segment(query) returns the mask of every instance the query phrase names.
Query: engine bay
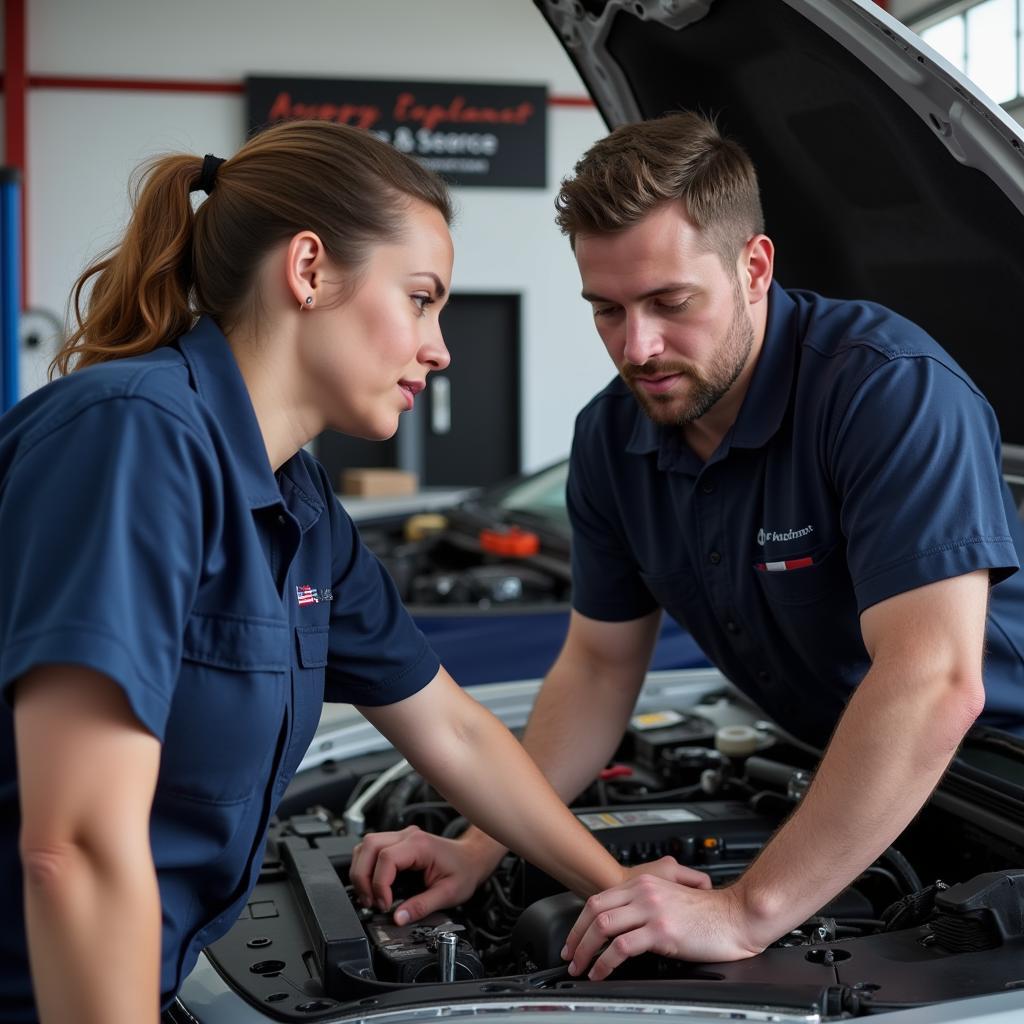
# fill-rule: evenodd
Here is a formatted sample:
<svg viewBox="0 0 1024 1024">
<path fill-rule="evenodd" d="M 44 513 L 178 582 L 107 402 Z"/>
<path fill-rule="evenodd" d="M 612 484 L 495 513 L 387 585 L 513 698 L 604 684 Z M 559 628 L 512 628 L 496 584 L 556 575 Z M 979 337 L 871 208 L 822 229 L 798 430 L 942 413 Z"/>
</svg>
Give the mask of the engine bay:
<svg viewBox="0 0 1024 1024">
<path fill-rule="evenodd" d="M 386 568 L 405 604 L 417 609 L 442 608 L 501 609 L 509 606 L 567 604 L 570 586 L 568 528 L 559 528 L 558 521 L 521 512 L 512 517 L 499 507 L 469 502 L 441 514 L 383 517 L 361 526 L 361 537 Z"/>
<path fill-rule="evenodd" d="M 235 928 L 207 950 L 207 956 L 231 988 L 266 1015 L 283 1021 L 330 1018 L 346 1005 L 385 1007 L 438 996 L 438 986 L 484 998 L 515 994 L 521 998 L 575 990 L 594 998 L 615 993 L 792 1008 L 837 1019 L 1024 987 L 1024 743 L 993 730 L 979 730 L 968 742 L 929 804 L 893 846 L 818 913 L 751 960 L 722 964 L 686 963 L 648 954 L 626 962 L 604 983 L 570 978 L 559 953 L 583 901 L 511 852 L 467 903 L 400 928 L 390 915 L 363 909 L 355 902 L 347 873 L 362 833 L 415 827 L 454 838 L 466 828 L 466 820 L 392 751 L 322 764 L 293 781 L 272 827 L 260 880 Z M 669 855 L 710 875 L 715 886 L 727 885 L 744 871 L 803 796 L 813 777 L 817 754 L 762 723 L 720 725 L 727 699 L 714 695 L 685 713 L 673 710 L 636 715 L 615 757 L 572 806 L 580 821 L 625 866 Z M 412 873 L 396 880 L 396 900 L 421 889 L 422 877 Z"/>
</svg>

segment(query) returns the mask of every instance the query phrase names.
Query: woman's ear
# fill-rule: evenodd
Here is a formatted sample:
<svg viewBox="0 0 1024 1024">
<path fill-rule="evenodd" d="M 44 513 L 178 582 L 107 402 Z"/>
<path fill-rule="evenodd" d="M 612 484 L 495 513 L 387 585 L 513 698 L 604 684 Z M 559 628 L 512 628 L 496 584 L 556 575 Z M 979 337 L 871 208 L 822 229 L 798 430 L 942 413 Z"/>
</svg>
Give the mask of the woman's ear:
<svg viewBox="0 0 1024 1024">
<path fill-rule="evenodd" d="M 313 309 L 322 297 L 323 272 L 326 261 L 326 254 L 323 244 L 318 235 L 311 231 L 302 231 L 293 236 L 287 248 L 285 269 L 287 285 L 298 306 L 303 309 Z"/>
</svg>

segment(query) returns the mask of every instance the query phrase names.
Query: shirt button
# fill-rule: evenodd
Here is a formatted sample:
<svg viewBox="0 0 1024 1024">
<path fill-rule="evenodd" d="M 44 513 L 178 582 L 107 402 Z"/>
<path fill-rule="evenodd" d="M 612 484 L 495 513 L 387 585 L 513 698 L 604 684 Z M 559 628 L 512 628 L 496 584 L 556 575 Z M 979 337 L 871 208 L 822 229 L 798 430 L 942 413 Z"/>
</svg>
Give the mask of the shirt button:
<svg viewBox="0 0 1024 1024">
<path fill-rule="evenodd" d="M 709 555 L 709 560 L 712 564 L 716 565 L 720 563 L 721 559 L 721 555 L 716 551 L 712 551 Z"/>
<path fill-rule="evenodd" d="M 282 526 L 286 524 L 286 518 L 284 514 L 278 514 L 277 519 L 278 523 Z"/>
<path fill-rule="evenodd" d="M 702 484 L 701 489 L 704 494 L 708 495 L 713 494 L 716 488 L 714 484 L 710 482 L 706 482 Z"/>
<path fill-rule="evenodd" d="M 740 630 L 739 626 L 735 622 L 730 620 L 725 625 L 726 630 L 731 634 L 737 634 Z"/>
</svg>

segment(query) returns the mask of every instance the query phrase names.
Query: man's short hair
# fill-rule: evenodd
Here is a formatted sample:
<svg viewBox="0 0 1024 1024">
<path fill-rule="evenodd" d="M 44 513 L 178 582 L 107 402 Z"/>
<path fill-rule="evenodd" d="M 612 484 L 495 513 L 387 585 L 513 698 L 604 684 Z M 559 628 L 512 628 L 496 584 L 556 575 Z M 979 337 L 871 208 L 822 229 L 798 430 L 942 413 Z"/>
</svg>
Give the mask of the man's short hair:
<svg viewBox="0 0 1024 1024">
<path fill-rule="evenodd" d="M 556 222 L 574 248 L 578 235 L 612 233 L 636 224 L 657 207 L 669 201 L 681 200 L 692 223 L 706 235 L 709 249 L 719 255 L 726 269 L 731 270 L 746 240 L 765 229 L 755 168 L 746 152 L 737 143 L 722 136 L 713 121 L 693 112 L 679 112 L 655 119 L 624 125 L 593 145 L 575 166 L 574 175 L 563 180 L 556 202 Z"/>
</svg>

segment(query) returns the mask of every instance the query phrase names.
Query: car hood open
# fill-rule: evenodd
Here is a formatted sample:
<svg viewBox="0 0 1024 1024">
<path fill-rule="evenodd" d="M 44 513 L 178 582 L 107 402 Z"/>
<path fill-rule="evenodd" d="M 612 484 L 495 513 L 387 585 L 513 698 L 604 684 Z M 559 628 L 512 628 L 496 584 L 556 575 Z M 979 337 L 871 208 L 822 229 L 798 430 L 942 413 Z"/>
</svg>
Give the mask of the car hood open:
<svg viewBox="0 0 1024 1024">
<path fill-rule="evenodd" d="M 869 0 L 534 0 L 569 54 L 610 128 L 678 109 L 694 109 L 716 116 L 721 130 L 744 144 L 759 171 L 768 231 L 777 246 L 776 276 L 785 286 L 810 289 L 829 296 L 869 299 L 885 304 L 923 326 L 955 357 L 985 393 L 997 411 L 1005 443 L 1024 445 L 1024 404 L 1020 397 L 1024 351 L 1018 342 L 1024 269 L 1019 246 L 1024 222 L 1024 136 L 1016 122 L 918 38 Z"/>
</svg>

